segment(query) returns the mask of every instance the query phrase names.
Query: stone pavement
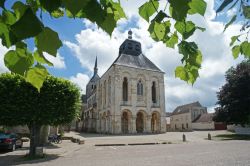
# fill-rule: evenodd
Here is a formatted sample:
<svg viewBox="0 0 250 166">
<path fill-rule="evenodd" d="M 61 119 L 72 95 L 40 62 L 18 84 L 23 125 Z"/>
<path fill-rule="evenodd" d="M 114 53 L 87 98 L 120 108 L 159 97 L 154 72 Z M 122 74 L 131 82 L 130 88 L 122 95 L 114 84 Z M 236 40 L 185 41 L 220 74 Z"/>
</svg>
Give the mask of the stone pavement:
<svg viewBox="0 0 250 166">
<path fill-rule="evenodd" d="M 62 166 L 100 166 L 98 165 L 107 166 L 130 166 L 128 165 L 144 166 L 151 165 L 149 166 L 167 165 L 186 166 L 199 165 L 209 166 L 213 165 L 224 166 L 224 165 L 231 166 L 237 165 L 242 166 L 250 166 L 250 141 L 213 141 L 206 140 L 208 131 L 193 131 L 195 132 L 185 132 L 188 142 L 182 143 L 182 132 L 171 132 L 163 134 L 151 135 L 114 136 L 112 135 L 88 134 L 71 132 L 66 134 L 68 136 L 72 136 L 79 139 L 85 139 L 86 143 L 87 144 L 79 145 L 70 141 L 64 140 L 62 144 L 47 147 L 43 150 L 47 155 L 47 157 L 43 159 L 30 161 L 24 161 L 23 156 L 28 153 L 28 145 L 26 142 L 23 148 L 14 152 L 2 153 L 0 151 L 0 166 L 16 165 L 57 166 L 57 165 Z M 148 142 L 171 142 L 172 144 L 143 145 L 131 146 L 93 146 L 96 144 L 115 144 L 142 143 L 146 143 Z M 229 133 L 226 131 L 209 131 L 213 135 Z"/>
<path fill-rule="evenodd" d="M 208 140 L 204 140 L 208 137 L 208 133 L 209 133 L 213 136 L 220 134 L 227 134 L 231 132 L 229 132 L 224 130 L 222 131 L 203 131 L 183 132 L 169 132 L 161 134 L 155 134 L 135 135 L 128 135 L 124 136 L 120 135 L 107 135 L 101 134 L 81 133 L 73 132 L 65 133 L 66 136 L 70 136 L 76 138 L 85 140 L 85 145 L 106 144 L 120 144 L 139 143 L 161 143 L 165 142 L 178 143 L 182 143 L 182 135 L 185 134 L 186 136 L 187 142 L 193 143 L 198 142 L 204 142 Z"/>
</svg>

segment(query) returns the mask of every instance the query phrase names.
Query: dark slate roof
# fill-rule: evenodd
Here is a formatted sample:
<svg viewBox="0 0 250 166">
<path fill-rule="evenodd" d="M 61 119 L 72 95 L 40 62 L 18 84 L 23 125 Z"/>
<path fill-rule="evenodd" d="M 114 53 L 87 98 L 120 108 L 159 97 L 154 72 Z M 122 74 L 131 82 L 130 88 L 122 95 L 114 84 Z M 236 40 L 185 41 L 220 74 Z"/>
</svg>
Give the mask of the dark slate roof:
<svg viewBox="0 0 250 166">
<path fill-rule="evenodd" d="M 126 54 L 120 54 L 118 58 L 117 58 L 113 64 L 121 65 L 131 67 L 146 69 L 151 70 L 162 72 L 159 68 L 150 61 L 147 57 L 142 54 L 141 54 L 137 56 Z"/>
<path fill-rule="evenodd" d="M 141 43 L 131 39 L 133 38 L 128 38 L 130 39 L 126 39 L 121 45 L 119 49 L 119 55 L 117 59 L 115 60 L 113 64 L 121 65 L 131 67 L 144 69 L 151 70 L 155 71 L 162 72 L 159 68 L 144 55 L 142 53 L 141 47 Z"/>
<path fill-rule="evenodd" d="M 100 79 L 99 75 L 97 73 L 93 75 L 89 82 L 95 82 Z"/>
<path fill-rule="evenodd" d="M 176 107 L 172 114 L 172 115 L 185 113 L 189 112 L 189 109 L 193 107 L 202 107 L 200 103 L 198 102 L 199 101 L 195 102 L 183 105 Z"/>
<path fill-rule="evenodd" d="M 207 122 L 212 122 L 213 120 L 214 114 L 212 113 L 206 113 L 208 114 L 204 114 L 200 115 L 200 117 L 194 121 L 193 122 L 195 123 L 204 122 L 202 123 Z"/>
</svg>

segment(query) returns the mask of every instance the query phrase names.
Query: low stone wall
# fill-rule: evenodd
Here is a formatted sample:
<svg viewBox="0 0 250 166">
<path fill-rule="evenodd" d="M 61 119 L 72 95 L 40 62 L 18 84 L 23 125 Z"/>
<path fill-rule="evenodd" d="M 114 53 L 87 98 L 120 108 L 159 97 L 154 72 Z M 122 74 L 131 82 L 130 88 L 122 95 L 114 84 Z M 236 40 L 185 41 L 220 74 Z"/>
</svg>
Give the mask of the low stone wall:
<svg viewBox="0 0 250 166">
<path fill-rule="evenodd" d="M 235 132 L 236 134 L 245 135 L 250 135 L 250 126 L 247 126 L 243 127 L 239 125 L 236 125 L 235 128 Z"/>
<path fill-rule="evenodd" d="M 215 129 L 214 126 L 214 122 L 210 122 L 212 123 L 192 123 L 192 129 L 195 130 L 214 130 Z"/>
</svg>

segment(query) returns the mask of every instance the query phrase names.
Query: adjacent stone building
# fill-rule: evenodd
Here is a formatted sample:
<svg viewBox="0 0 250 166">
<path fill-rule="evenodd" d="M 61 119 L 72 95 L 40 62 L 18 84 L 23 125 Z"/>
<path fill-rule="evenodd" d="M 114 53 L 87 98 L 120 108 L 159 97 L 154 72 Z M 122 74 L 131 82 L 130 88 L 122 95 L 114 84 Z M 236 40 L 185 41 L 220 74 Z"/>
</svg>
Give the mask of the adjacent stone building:
<svg viewBox="0 0 250 166">
<path fill-rule="evenodd" d="M 141 43 L 132 39 L 132 32 L 129 30 L 129 37 L 121 45 L 119 49 L 119 55 L 106 72 L 100 77 L 98 76 L 97 58 L 95 62 L 94 73 L 86 87 L 87 107 L 84 113 L 84 127 L 85 131 L 92 132 L 117 134 L 140 133 L 161 133 L 166 131 L 164 84 L 164 72 L 151 62 L 146 56 L 142 54 Z"/>
<path fill-rule="evenodd" d="M 202 114 L 207 114 L 207 108 L 202 106 L 198 101 L 196 102 L 187 104 L 179 106 L 175 109 L 170 117 L 170 122 L 171 130 L 174 131 L 189 131 L 193 130 L 192 123 L 193 122 L 197 120 Z"/>
</svg>

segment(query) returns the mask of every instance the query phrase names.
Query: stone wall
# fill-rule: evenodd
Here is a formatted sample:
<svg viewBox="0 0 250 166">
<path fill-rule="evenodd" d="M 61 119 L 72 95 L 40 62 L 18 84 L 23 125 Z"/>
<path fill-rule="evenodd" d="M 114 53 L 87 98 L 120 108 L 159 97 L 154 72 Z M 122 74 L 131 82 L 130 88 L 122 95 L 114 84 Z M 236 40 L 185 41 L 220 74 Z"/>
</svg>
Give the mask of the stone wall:
<svg viewBox="0 0 250 166">
<path fill-rule="evenodd" d="M 122 131 L 122 127 L 124 111 L 128 119 L 123 123 L 127 125 L 128 133 L 137 133 L 138 128 L 139 124 L 144 133 L 151 133 L 152 129 L 156 132 L 166 132 L 165 105 L 164 73 L 147 70 L 140 69 L 117 65 L 114 65 L 102 76 L 98 84 L 97 89 L 97 104 L 96 131 L 104 133 L 120 134 L 125 131 Z M 128 100 L 124 102 L 122 96 L 123 94 L 123 81 L 126 76 L 128 83 Z M 156 90 L 156 102 L 154 103 L 152 102 L 151 89 L 153 81 L 155 82 Z M 143 95 L 139 96 L 137 94 L 137 84 L 140 79 L 143 85 Z M 152 120 L 152 114 L 155 117 Z"/>
</svg>

